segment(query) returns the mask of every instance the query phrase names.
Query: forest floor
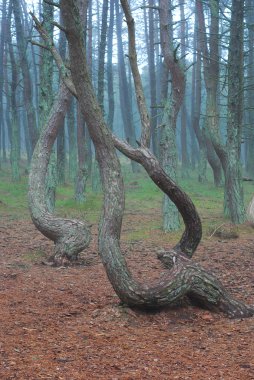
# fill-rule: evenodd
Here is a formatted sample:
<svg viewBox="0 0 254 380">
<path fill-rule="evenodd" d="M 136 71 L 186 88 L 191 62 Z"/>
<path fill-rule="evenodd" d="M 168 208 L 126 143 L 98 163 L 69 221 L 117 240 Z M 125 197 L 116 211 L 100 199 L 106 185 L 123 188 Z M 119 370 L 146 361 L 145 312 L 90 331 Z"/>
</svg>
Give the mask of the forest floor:
<svg viewBox="0 0 254 380">
<path fill-rule="evenodd" d="M 93 240 L 90 246 L 83 255 L 83 263 L 72 267 L 63 267 L 57 268 L 46 265 L 48 256 L 52 253 L 52 244 L 37 231 L 27 216 L 23 219 L 4 212 L 0 224 L 0 380 L 14 379 L 23 380 L 51 379 L 64 380 L 92 379 L 129 380 L 133 379 L 232 380 L 254 380 L 254 318 L 230 320 L 221 314 L 216 314 L 190 306 L 185 306 L 153 313 L 148 313 L 132 310 L 119 304 L 119 300 L 111 287 L 97 253 L 97 225 L 92 226 Z M 254 305 L 254 286 L 253 282 L 254 260 L 253 230 L 247 225 L 241 230 L 239 238 L 227 240 L 213 236 L 202 241 L 193 259 L 217 275 L 235 297 Z M 125 239 L 130 229 L 141 223 L 145 224 L 151 215 L 140 215 L 127 211 L 124 222 L 122 250 L 135 277 L 150 284 L 158 277 L 162 270 L 155 254 L 162 244 L 167 248 L 165 235 L 160 229 L 152 228 L 145 241 Z"/>
</svg>

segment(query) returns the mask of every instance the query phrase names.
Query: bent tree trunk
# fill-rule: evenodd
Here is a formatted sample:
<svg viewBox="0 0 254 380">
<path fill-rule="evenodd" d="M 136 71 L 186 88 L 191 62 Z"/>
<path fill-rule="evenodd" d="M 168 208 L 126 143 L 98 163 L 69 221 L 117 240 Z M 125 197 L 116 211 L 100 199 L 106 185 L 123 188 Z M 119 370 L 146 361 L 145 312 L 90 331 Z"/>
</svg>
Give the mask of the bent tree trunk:
<svg viewBox="0 0 254 380">
<path fill-rule="evenodd" d="M 90 232 L 85 223 L 77 220 L 65 219 L 55 216 L 48 211 L 45 193 L 45 186 L 47 170 L 53 145 L 56 139 L 58 131 L 63 125 L 65 115 L 68 109 L 71 97 L 69 90 L 61 83 L 58 96 L 53 106 L 47 123 L 43 128 L 32 157 L 29 179 L 29 206 L 32 220 L 38 230 L 45 236 L 53 241 L 55 245 L 53 260 L 56 264 L 62 264 L 66 260 L 75 260 L 80 252 L 88 246 L 90 242 Z"/>
<path fill-rule="evenodd" d="M 158 281 L 157 285 L 149 288 L 137 282 L 133 279 L 121 252 L 119 243 L 124 205 L 124 190 L 120 166 L 114 147 L 112 136 L 103 119 L 100 107 L 96 99 L 91 83 L 87 66 L 82 33 L 80 27 L 78 5 L 76 0 L 62 0 L 61 5 L 69 43 L 70 59 L 70 68 L 80 106 L 96 149 L 97 157 L 100 168 L 104 193 L 104 200 L 103 215 L 99 232 L 99 251 L 109 279 L 113 287 L 121 300 L 131 306 L 147 308 L 156 308 L 171 304 L 185 295 L 198 299 L 203 305 L 213 310 L 222 311 L 233 317 L 240 317 L 253 315 L 254 309 L 231 299 L 219 281 L 199 266 L 192 263 L 186 255 L 191 256 L 196 248 L 201 236 L 201 224 L 197 213 L 191 201 L 170 179 L 160 167 L 157 161 L 147 148 L 136 149 L 127 147 L 128 152 L 137 152 L 133 157 L 139 154 L 139 160 L 149 173 L 151 177 L 163 191 L 167 191 L 167 195 L 175 202 L 183 216 L 186 225 L 186 229 L 180 242 L 172 251 L 163 254 L 160 258 L 170 269 L 166 276 Z M 122 4 L 127 2 L 121 0 Z M 191 220 L 195 221 L 193 226 Z"/>
</svg>

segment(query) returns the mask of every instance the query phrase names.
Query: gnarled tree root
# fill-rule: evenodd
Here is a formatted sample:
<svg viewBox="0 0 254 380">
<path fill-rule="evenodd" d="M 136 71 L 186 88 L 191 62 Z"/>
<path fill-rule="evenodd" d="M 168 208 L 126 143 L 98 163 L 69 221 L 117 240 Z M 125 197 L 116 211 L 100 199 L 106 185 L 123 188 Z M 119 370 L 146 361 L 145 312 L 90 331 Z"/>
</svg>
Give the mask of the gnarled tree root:
<svg viewBox="0 0 254 380">
<path fill-rule="evenodd" d="M 47 125 L 42 130 L 34 151 L 31 164 L 29 179 L 29 190 L 28 195 L 30 212 L 32 220 L 37 229 L 45 236 L 53 241 L 55 244 L 54 254 L 51 259 L 57 265 L 61 265 L 67 261 L 73 261 L 77 259 L 78 254 L 88 246 L 90 242 L 90 231 L 85 222 L 71 219 L 57 217 L 48 211 L 45 195 L 45 186 L 47 170 L 51 152 L 59 130 L 64 125 L 64 118 L 67 111 L 71 96 L 69 91 L 64 84 L 61 84 L 58 96 L 52 108 Z"/>
<path fill-rule="evenodd" d="M 232 298 L 219 280 L 214 275 L 207 271 L 198 264 L 182 255 L 180 255 L 173 250 L 169 251 L 163 251 L 158 254 L 158 258 L 162 263 L 165 268 L 170 269 L 168 275 L 172 278 L 177 278 L 180 284 L 180 288 L 184 289 L 182 296 L 186 295 L 189 297 L 190 301 L 212 311 L 222 312 L 232 318 L 237 318 L 250 317 L 254 315 L 254 308 Z"/>
</svg>

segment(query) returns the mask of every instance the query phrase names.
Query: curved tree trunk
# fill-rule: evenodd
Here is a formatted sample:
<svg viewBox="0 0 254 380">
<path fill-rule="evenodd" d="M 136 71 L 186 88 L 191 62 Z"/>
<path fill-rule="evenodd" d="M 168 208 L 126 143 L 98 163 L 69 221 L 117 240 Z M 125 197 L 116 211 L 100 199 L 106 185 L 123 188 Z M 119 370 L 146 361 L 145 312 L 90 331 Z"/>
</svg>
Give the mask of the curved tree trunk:
<svg viewBox="0 0 254 380">
<path fill-rule="evenodd" d="M 179 245 L 172 252 L 164 253 L 160 259 L 171 268 L 167 275 L 153 287 L 148 287 L 138 283 L 132 278 L 120 249 L 119 243 L 124 205 L 124 188 L 120 168 L 120 164 L 115 151 L 112 136 L 103 119 L 100 107 L 97 101 L 93 90 L 88 71 L 82 35 L 78 27 L 79 14 L 77 0 L 62 0 L 61 5 L 69 44 L 71 73 L 80 106 L 96 149 L 97 157 L 100 166 L 104 195 L 103 215 L 99 232 L 99 251 L 109 279 L 120 299 L 129 305 L 147 308 L 156 308 L 171 304 L 183 296 L 188 295 L 197 299 L 205 306 L 213 310 L 220 310 L 234 317 L 240 317 L 253 315 L 254 309 L 235 301 L 230 298 L 218 280 L 198 266 L 190 262 L 184 253 L 179 253 L 180 248 L 191 257 L 201 237 L 201 226 L 199 218 L 191 201 L 166 175 L 150 152 L 147 148 L 134 149 L 128 146 L 128 151 L 134 151 L 136 157 L 139 153 L 138 161 L 142 163 L 154 181 L 162 188 L 167 188 L 167 194 L 175 201 L 185 220 L 187 227 Z M 194 217 L 196 222 L 193 227 L 189 219 Z M 121 0 L 122 5 L 127 6 L 126 1 Z M 181 201 L 176 197 L 180 194 Z"/>
<path fill-rule="evenodd" d="M 63 121 L 70 102 L 70 95 L 69 91 L 64 84 L 61 84 L 58 96 L 52 108 L 48 122 L 44 127 L 34 150 L 31 165 L 29 180 L 29 206 L 31 215 L 33 222 L 37 228 L 43 235 L 55 242 L 55 250 L 53 260 L 56 264 L 61 264 L 66 260 L 75 260 L 80 252 L 89 245 L 90 239 L 90 232 L 85 223 L 77 220 L 63 219 L 55 216 L 48 211 L 47 206 L 45 192 L 45 182 L 48 165 L 53 145 L 56 139 L 59 128 L 63 126 Z"/>
</svg>

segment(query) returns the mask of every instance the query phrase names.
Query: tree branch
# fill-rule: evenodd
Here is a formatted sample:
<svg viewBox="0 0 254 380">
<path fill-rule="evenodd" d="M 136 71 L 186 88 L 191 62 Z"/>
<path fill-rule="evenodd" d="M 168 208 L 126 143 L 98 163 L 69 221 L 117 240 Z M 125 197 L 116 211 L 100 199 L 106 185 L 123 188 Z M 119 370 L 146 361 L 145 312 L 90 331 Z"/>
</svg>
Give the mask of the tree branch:
<svg viewBox="0 0 254 380">
<path fill-rule="evenodd" d="M 129 46 L 129 58 L 132 72 L 135 86 L 135 90 L 137 102 L 141 119 L 142 128 L 141 135 L 141 144 L 144 146 L 150 146 L 150 137 L 151 133 L 150 128 L 150 120 L 146 104 L 142 83 L 141 78 L 138 67 L 137 60 L 136 46 L 135 37 L 135 24 L 131 12 L 129 5 L 128 0 L 121 0 L 121 4 L 125 15 L 128 28 Z"/>
<path fill-rule="evenodd" d="M 44 2 L 55 7 L 60 8 L 60 4 L 58 3 L 53 2 L 49 0 L 43 0 Z"/>
<path fill-rule="evenodd" d="M 45 43 L 45 46 L 42 47 L 45 48 L 51 52 L 58 68 L 61 78 L 65 84 L 66 86 L 72 94 L 72 95 L 76 96 L 76 90 L 74 86 L 72 81 L 70 72 L 67 68 L 61 56 L 56 48 L 54 44 L 54 42 L 49 36 L 43 27 L 43 26 L 34 14 L 33 12 L 29 12 L 34 22 L 36 30 L 37 30 Z"/>
</svg>

